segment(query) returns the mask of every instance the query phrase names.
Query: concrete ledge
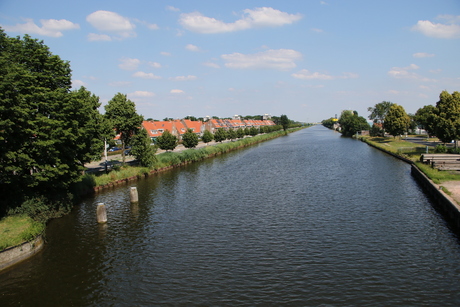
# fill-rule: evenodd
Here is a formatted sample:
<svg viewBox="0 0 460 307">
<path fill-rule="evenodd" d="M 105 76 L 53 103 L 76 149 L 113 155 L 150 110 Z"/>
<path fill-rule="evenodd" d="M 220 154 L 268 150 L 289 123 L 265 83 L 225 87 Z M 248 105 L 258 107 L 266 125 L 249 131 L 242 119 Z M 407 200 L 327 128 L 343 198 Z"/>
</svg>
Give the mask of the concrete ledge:
<svg viewBox="0 0 460 307">
<path fill-rule="evenodd" d="M 7 249 L 0 252 L 0 271 L 7 268 L 12 266 L 24 260 L 25 260 L 39 252 L 44 246 L 44 241 L 41 235 L 34 240 L 30 242 L 26 242 L 20 245 L 13 247 Z"/>
</svg>

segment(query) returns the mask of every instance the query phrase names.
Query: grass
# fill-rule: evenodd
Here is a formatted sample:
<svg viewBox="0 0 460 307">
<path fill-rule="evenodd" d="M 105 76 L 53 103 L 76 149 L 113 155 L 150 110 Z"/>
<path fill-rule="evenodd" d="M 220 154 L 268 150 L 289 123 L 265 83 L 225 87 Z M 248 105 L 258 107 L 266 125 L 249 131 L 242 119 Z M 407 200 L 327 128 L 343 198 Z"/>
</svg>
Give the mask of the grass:
<svg viewBox="0 0 460 307">
<path fill-rule="evenodd" d="M 8 216 L 0 220 L 0 251 L 12 246 L 15 246 L 25 242 L 33 240 L 35 237 L 43 232 L 45 228 L 45 224 L 34 221 L 34 220 L 26 215 L 14 215 L 12 216 Z"/>
</svg>

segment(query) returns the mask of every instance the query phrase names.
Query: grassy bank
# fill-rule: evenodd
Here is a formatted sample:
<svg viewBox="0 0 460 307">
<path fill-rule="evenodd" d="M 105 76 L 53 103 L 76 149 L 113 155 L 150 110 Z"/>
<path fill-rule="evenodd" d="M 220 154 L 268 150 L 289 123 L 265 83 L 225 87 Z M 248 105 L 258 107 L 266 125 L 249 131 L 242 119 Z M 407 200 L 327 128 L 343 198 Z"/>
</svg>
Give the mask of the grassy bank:
<svg viewBox="0 0 460 307">
<path fill-rule="evenodd" d="M 27 215 L 14 215 L 6 217 L 0 221 L 0 251 L 12 246 L 15 246 L 25 242 L 33 240 L 37 236 L 43 233 L 46 224 L 35 221 Z"/>
<path fill-rule="evenodd" d="M 429 178 L 435 183 L 440 184 L 447 181 L 460 181 L 460 173 L 453 171 L 440 171 L 420 162 L 421 154 L 426 153 L 426 145 L 420 145 L 400 139 L 396 139 L 392 137 L 362 137 L 361 140 L 373 146 L 389 152 L 400 156 L 411 161 Z M 429 148 L 429 153 L 433 153 L 435 148 Z"/>
</svg>

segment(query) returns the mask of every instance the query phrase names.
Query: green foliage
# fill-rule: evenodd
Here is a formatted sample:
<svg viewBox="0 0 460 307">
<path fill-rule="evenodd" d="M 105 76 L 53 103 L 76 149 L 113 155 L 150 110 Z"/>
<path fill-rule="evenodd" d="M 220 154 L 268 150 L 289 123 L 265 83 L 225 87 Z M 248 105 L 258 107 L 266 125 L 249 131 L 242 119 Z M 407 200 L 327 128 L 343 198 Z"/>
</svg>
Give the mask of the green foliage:
<svg viewBox="0 0 460 307">
<path fill-rule="evenodd" d="M 156 161 L 156 157 L 155 153 L 156 153 L 155 147 L 151 145 L 151 140 L 146 130 L 141 128 L 133 138 L 132 141 L 131 154 L 138 160 L 140 165 L 144 167 L 152 167 Z"/>
<path fill-rule="evenodd" d="M 373 123 L 369 132 L 370 136 L 382 136 L 384 132 L 380 124 Z"/>
<path fill-rule="evenodd" d="M 238 139 L 244 138 L 245 134 L 243 129 L 242 128 L 238 128 L 236 131 L 236 135 Z"/>
<path fill-rule="evenodd" d="M 190 129 L 188 129 L 186 133 L 182 136 L 182 142 L 185 148 L 195 148 L 198 144 L 199 143 L 199 139 L 197 135 Z"/>
<path fill-rule="evenodd" d="M 284 131 L 286 131 L 288 129 L 289 125 L 289 120 L 287 116 L 283 114 L 283 115 L 280 116 L 279 126 L 280 125 L 282 126 Z"/>
<path fill-rule="evenodd" d="M 230 128 L 227 133 L 227 137 L 229 140 L 233 140 L 237 138 L 237 134 L 235 130 Z"/>
<path fill-rule="evenodd" d="M 368 111 L 372 113 L 369 115 L 369 119 L 373 121 L 373 122 L 382 126 L 383 127 L 385 117 L 393 103 L 388 101 L 382 101 L 381 103 L 377 103 L 374 107 L 370 107 L 369 106 Z M 382 129 L 382 135 L 380 136 L 384 136 L 386 130 Z"/>
<path fill-rule="evenodd" d="M 176 136 L 172 135 L 169 131 L 170 130 L 165 130 L 162 135 L 157 138 L 157 145 L 160 149 L 165 150 L 174 150 L 177 145 L 177 143 L 178 141 Z"/>
<path fill-rule="evenodd" d="M 437 144 L 439 145 L 436 145 L 434 152 L 437 153 L 445 153 L 447 152 L 447 148 L 446 146 L 442 144 Z"/>
<path fill-rule="evenodd" d="M 437 102 L 436 107 L 437 110 L 433 116 L 433 120 L 435 123 L 435 134 L 441 141 L 447 143 L 456 140 L 460 139 L 460 92 L 454 92 L 450 95 L 447 91 L 443 91 L 440 95 L 440 100 Z"/>
<path fill-rule="evenodd" d="M 205 130 L 202 137 L 202 141 L 205 143 L 207 143 L 211 142 L 214 138 L 214 136 L 210 131 L 206 130 Z"/>
<path fill-rule="evenodd" d="M 253 127 L 252 126 L 249 130 L 249 134 L 252 136 L 255 136 L 259 134 L 259 130 L 257 128 Z"/>
<path fill-rule="evenodd" d="M 384 129 L 391 135 L 395 136 L 404 134 L 408 129 L 410 123 L 410 119 L 403 107 L 397 104 L 392 104 L 384 118 Z"/>
<path fill-rule="evenodd" d="M 102 145 L 99 135 L 101 119 L 98 109 L 100 105 L 98 98 L 83 88 L 71 93 L 71 71 L 69 63 L 52 54 L 44 43 L 28 36 L 9 38 L 0 28 L 0 191 L 4 196 L 0 202 L 0 212 L 6 210 L 6 206 L 13 207 L 20 204 L 27 197 L 37 197 L 54 194 L 58 191 L 66 191 L 73 182 L 77 181 L 86 163 L 101 153 Z"/>
<path fill-rule="evenodd" d="M 431 105 L 427 105 L 417 110 L 414 120 L 421 128 L 426 130 L 426 131 L 429 136 L 434 135 L 435 131 L 435 118 L 434 116 L 437 112 L 437 108 Z"/>
<path fill-rule="evenodd" d="M 134 102 L 128 99 L 126 94 L 117 93 L 108 103 L 105 107 L 105 116 L 109 121 L 112 126 L 120 136 L 120 139 L 122 143 L 122 155 L 123 165 L 125 162 L 125 148 L 130 142 L 132 138 L 141 125 L 143 120 L 142 116 L 137 114 Z"/>
<path fill-rule="evenodd" d="M 341 131 L 342 135 L 350 137 L 363 130 L 369 130 L 369 125 L 364 117 L 358 116 L 357 111 L 353 112 L 349 110 L 343 110 L 338 121 L 341 127 Z"/>
<path fill-rule="evenodd" d="M 214 140 L 217 142 L 221 142 L 227 139 L 227 132 L 222 128 L 218 128 L 214 134 Z"/>
</svg>

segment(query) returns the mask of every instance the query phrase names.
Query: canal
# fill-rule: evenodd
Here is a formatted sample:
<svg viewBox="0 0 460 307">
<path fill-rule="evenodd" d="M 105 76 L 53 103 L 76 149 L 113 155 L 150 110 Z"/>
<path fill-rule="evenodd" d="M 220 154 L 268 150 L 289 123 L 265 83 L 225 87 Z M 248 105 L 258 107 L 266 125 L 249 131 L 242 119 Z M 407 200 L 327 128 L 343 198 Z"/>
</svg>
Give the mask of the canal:
<svg viewBox="0 0 460 307">
<path fill-rule="evenodd" d="M 359 141 L 343 137 L 321 126 L 315 126 L 255 146 L 147 178 L 129 185 L 139 188 L 139 204 L 129 204 L 129 186 L 123 186 L 87 199 L 68 216 L 51 222 L 47 230 L 47 244 L 44 250 L 31 259 L 0 275 L 0 306 L 367 306 L 458 306 L 460 302 L 460 242 L 410 174 L 410 166 Z M 96 224 L 96 203 L 105 203 L 108 211 L 108 224 Z"/>
</svg>

